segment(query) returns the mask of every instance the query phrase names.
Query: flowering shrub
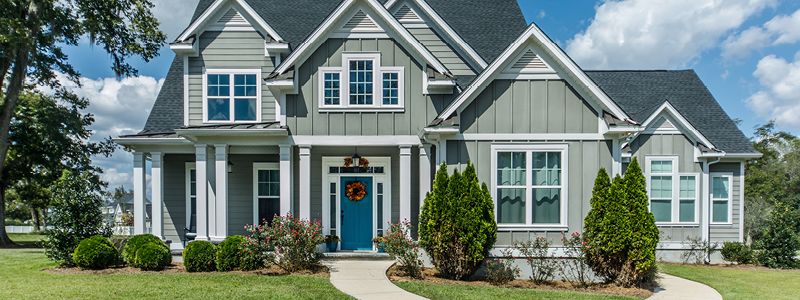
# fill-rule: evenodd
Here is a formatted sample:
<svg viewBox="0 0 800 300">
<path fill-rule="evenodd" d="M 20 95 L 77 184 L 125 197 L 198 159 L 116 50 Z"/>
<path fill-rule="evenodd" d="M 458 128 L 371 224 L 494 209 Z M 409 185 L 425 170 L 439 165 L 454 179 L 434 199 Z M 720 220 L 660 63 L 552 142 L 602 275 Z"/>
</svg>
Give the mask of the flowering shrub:
<svg viewBox="0 0 800 300">
<path fill-rule="evenodd" d="M 407 219 L 398 224 L 391 224 L 388 233 L 382 239 L 386 252 L 400 263 L 401 268 L 407 276 L 415 278 L 422 278 L 422 262 L 419 257 L 419 245 L 410 238 L 410 232 L 411 224 Z"/>
<path fill-rule="evenodd" d="M 275 264 L 287 272 L 309 269 L 319 264 L 320 255 L 316 250 L 317 246 L 325 241 L 321 231 L 321 224 L 317 221 L 311 221 L 295 218 L 291 215 L 285 216 L 276 216 L 273 220 L 271 225 L 264 230 L 267 245 L 272 247 L 274 250 L 266 255 L 267 261 Z"/>
<path fill-rule="evenodd" d="M 520 274 L 520 268 L 514 265 L 513 256 L 513 252 L 509 249 L 507 249 L 502 251 L 503 258 L 497 258 L 489 259 L 486 264 L 486 279 L 490 284 L 497 285 L 503 285 L 516 279 Z"/>
<path fill-rule="evenodd" d="M 575 231 L 568 238 L 566 235 L 562 235 L 562 243 L 565 249 L 565 256 L 569 258 L 561 264 L 561 273 L 564 279 L 577 287 L 587 287 L 590 282 L 591 268 L 588 264 L 587 259 L 587 252 L 590 246 L 585 239 L 579 232 Z"/>
<path fill-rule="evenodd" d="M 538 284 L 545 283 L 551 280 L 557 268 L 557 265 L 554 259 L 548 257 L 548 250 L 550 245 L 545 237 L 538 237 L 534 240 L 530 240 L 516 243 L 514 247 L 518 250 L 528 263 L 532 270 L 531 280 Z"/>
<path fill-rule="evenodd" d="M 267 227 L 263 225 L 246 225 L 245 228 L 246 233 L 244 242 L 242 245 L 242 255 L 240 265 L 241 270 L 256 270 L 264 267 L 268 252 L 272 250 L 271 246 L 269 244 L 269 239 L 267 235 Z"/>
</svg>

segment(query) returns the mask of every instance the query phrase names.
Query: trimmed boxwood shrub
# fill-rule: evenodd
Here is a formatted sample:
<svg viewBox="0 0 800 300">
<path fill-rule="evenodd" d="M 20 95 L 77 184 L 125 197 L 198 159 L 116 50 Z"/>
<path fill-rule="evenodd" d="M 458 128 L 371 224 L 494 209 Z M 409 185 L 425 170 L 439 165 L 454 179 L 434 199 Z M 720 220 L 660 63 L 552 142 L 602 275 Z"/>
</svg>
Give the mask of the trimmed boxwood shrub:
<svg viewBox="0 0 800 300">
<path fill-rule="evenodd" d="M 85 269 L 104 269 L 115 264 L 118 260 L 119 253 L 111 242 L 106 237 L 98 235 L 82 240 L 76 248 L 73 254 L 72 261 L 78 266 Z"/>
<path fill-rule="evenodd" d="M 137 266 L 141 269 L 147 271 L 155 271 L 162 270 L 171 263 L 171 254 L 169 250 L 158 243 L 150 242 L 143 245 L 136 251 L 135 260 Z"/>
<path fill-rule="evenodd" d="M 165 248 L 168 253 L 170 248 L 159 238 L 151 234 L 140 234 L 132 237 L 126 242 L 122 252 L 122 257 L 125 263 L 132 267 L 139 267 L 136 263 L 136 254 L 139 249 L 144 245 L 148 243 L 153 243 L 158 244 Z"/>
<path fill-rule="evenodd" d="M 215 270 L 215 259 L 216 249 L 215 245 L 207 241 L 191 241 L 186 247 L 183 252 L 183 261 L 187 272 L 209 272 Z"/>
<path fill-rule="evenodd" d="M 227 237 L 224 241 L 217 246 L 216 257 L 216 269 L 219 271 L 230 271 L 239 268 L 241 268 L 243 256 L 243 245 L 245 241 L 244 237 L 236 235 Z"/>
<path fill-rule="evenodd" d="M 753 262 L 754 257 L 754 253 L 750 246 L 742 243 L 736 242 L 725 242 L 720 252 L 723 258 L 727 261 L 731 262 L 735 262 L 739 264 L 749 264 Z"/>
</svg>

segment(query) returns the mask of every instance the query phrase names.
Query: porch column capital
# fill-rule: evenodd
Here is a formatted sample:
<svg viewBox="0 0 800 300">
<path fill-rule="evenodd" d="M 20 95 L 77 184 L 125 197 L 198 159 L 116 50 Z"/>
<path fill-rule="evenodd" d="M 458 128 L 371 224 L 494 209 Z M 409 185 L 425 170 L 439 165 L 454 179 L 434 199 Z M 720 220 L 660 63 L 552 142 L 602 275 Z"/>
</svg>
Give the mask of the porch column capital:
<svg viewBox="0 0 800 300">
<path fill-rule="evenodd" d="M 163 153 L 159 152 L 151 152 L 150 154 L 152 165 L 151 171 L 152 173 L 151 178 L 152 194 L 151 198 L 152 204 L 151 222 L 152 234 L 164 240 L 163 229 L 163 172 Z"/>
<path fill-rule="evenodd" d="M 134 204 L 134 234 L 142 234 L 146 232 L 145 223 L 146 218 L 145 205 L 145 186 L 146 182 L 145 165 L 146 163 L 145 152 L 133 152 L 133 182 Z"/>
</svg>

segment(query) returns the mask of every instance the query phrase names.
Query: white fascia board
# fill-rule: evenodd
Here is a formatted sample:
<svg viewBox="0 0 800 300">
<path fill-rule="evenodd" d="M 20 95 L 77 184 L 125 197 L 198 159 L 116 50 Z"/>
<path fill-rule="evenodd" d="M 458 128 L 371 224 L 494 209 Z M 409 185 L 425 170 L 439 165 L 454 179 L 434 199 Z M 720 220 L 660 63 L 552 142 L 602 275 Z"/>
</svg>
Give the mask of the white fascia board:
<svg viewBox="0 0 800 300">
<path fill-rule="evenodd" d="M 472 100 L 503 70 L 499 69 L 508 62 L 518 50 L 527 44 L 533 39 L 537 42 L 542 45 L 544 50 L 566 69 L 573 76 L 609 110 L 616 117 L 622 120 L 631 120 L 626 113 L 586 75 L 586 73 L 553 42 L 543 33 L 539 27 L 532 23 L 525 32 L 503 51 L 500 56 L 489 65 L 475 80 L 438 118 L 447 119 L 455 113 L 466 103 Z"/>
<path fill-rule="evenodd" d="M 177 40 L 182 41 L 186 39 L 190 36 L 202 30 L 209 21 L 209 19 L 213 16 L 222 8 L 224 4 L 231 2 L 241 7 L 245 14 L 250 18 L 255 21 L 257 29 L 261 30 L 277 40 L 283 41 L 283 38 L 257 14 L 247 2 L 243 0 L 217 0 L 211 5 L 202 14 L 181 33 Z"/>
<path fill-rule="evenodd" d="M 666 100 L 654 113 L 649 116 L 647 120 L 643 123 L 642 127 L 647 128 L 651 123 L 655 121 L 662 112 L 666 112 L 673 117 L 678 121 L 680 126 L 686 129 L 697 141 L 701 142 L 708 147 L 713 149 L 717 148 L 705 137 L 687 120 Z"/>
<path fill-rule="evenodd" d="M 448 74 L 449 70 L 428 50 L 417 40 L 379 3 L 375 0 L 344 0 L 328 17 L 320 26 L 315 29 L 309 37 L 301 44 L 275 69 L 275 73 L 279 74 L 283 74 L 292 66 L 304 60 L 324 41 L 323 38 L 330 34 L 334 26 L 346 13 L 355 8 L 357 3 L 363 2 L 388 25 L 393 30 L 400 36 L 402 41 L 397 41 L 406 43 L 414 50 L 429 64 L 442 74 Z"/>
<path fill-rule="evenodd" d="M 726 153 L 724 158 L 732 158 L 751 159 L 755 159 L 760 158 L 764 155 L 761 153 Z"/>
</svg>

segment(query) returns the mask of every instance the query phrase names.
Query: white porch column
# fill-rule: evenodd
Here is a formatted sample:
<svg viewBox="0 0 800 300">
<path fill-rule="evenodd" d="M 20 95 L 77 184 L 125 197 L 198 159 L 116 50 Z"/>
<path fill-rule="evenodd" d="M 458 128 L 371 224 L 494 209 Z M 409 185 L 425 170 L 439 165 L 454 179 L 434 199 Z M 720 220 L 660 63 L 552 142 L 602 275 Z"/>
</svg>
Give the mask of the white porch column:
<svg viewBox="0 0 800 300">
<path fill-rule="evenodd" d="M 196 161 L 195 165 L 196 173 L 196 236 L 195 240 L 209 240 L 207 223 L 208 207 L 207 208 L 208 201 L 207 168 L 207 146 L 204 144 L 197 144 L 195 147 Z"/>
<path fill-rule="evenodd" d="M 709 166 L 709 162 L 706 160 L 702 162 L 702 185 L 701 189 L 702 193 L 700 211 L 701 209 L 700 225 L 701 223 L 701 237 L 702 241 L 709 241 L 709 226 L 710 214 L 709 203 L 710 185 Z"/>
<path fill-rule="evenodd" d="M 400 186 L 399 197 L 400 202 L 399 213 L 399 221 L 407 220 L 411 220 L 411 145 L 400 145 L 399 166 L 399 182 Z"/>
<path fill-rule="evenodd" d="M 133 152 L 133 181 L 134 203 L 134 234 L 142 234 L 146 232 L 145 223 L 146 218 L 145 213 L 145 187 L 146 183 L 145 164 L 145 152 Z"/>
<path fill-rule="evenodd" d="M 291 211 L 293 187 L 293 179 L 292 174 L 293 164 L 292 145 L 280 145 L 280 160 L 279 164 L 280 174 L 280 214 L 283 215 L 290 213 Z"/>
<path fill-rule="evenodd" d="M 621 175 L 622 171 L 621 151 L 620 144 L 620 140 L 615 137 L 612 141 L 612 171 L 610 175 L 612 179 L 613 178 L 618 175 Z"/>
<path fill-rule="evenodd" d="M 152 204 L 151 222 L 152 234 L 160 238 L 164 239 L 163 228 L 163 153 L 159 152 L 150 152 L 152 164 L 151 172 L 152 172 L 151 178 L 152 196 L 151 200 Z"/>
<path fill-rule="evenodd" d="M 217 144 L 215 147 L 215 175 L 215 227 L 214 238 L 217 239 L 222 240 L 227 237 L 228 213 L 227 214 L 228 203 L 227 198 L 228 194 L 228 145 L 224 144 Z"/>
<path fill-rule="evenodd" d="M 421 212 L 426 195 L 431 189 L 431 161 L 428 152 L 430 152 L 430 145 L 420 145 L 419 150 L 419 207 Z"/>
<path fill-rule="evenodd" d="M 310 219 L 310 204 L 311 176 L 310 167 L 311 169 L 310 155 L 311 145 L 302 145 L 299 149 L 299 178 L 300 182 L 299 195 L 299 218 L 304 219 Z"/>
</svg>

